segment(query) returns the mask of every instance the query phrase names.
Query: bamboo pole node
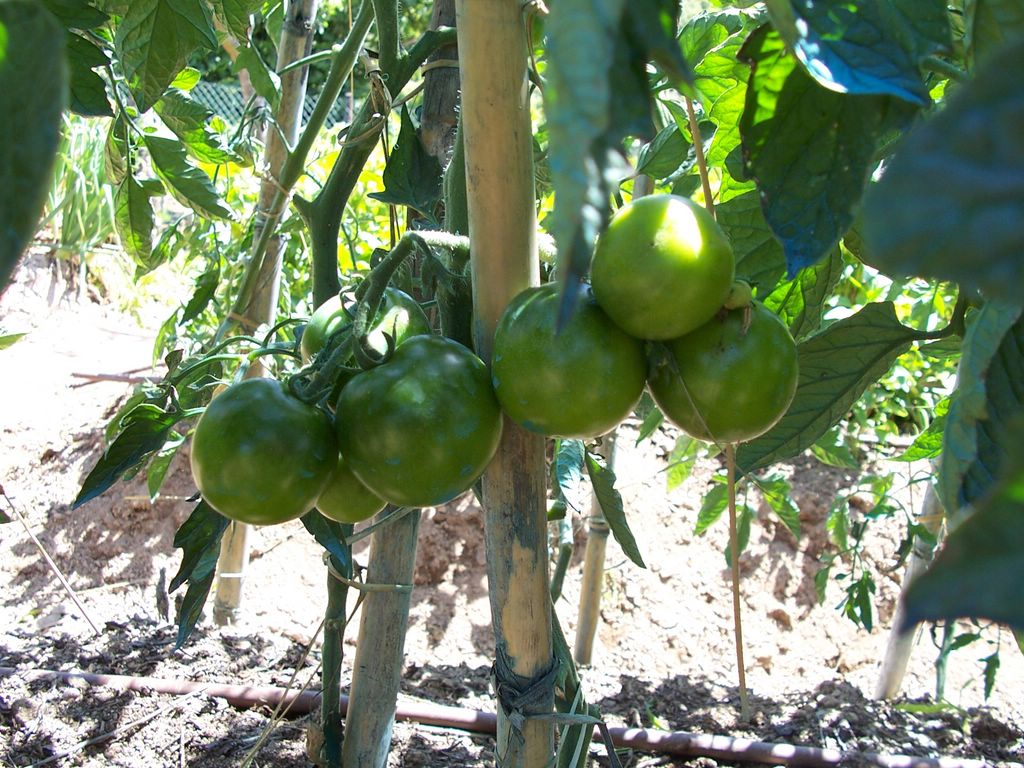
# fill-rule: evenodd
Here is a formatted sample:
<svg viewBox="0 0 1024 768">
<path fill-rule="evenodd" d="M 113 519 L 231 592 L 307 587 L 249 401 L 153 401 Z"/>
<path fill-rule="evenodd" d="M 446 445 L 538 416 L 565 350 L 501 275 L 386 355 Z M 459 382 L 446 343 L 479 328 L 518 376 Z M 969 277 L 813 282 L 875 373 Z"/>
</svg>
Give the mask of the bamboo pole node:
<svg viewBox="0 0 1024 768">
<path fill-rule="evenodd" d="M 420 72 L 424 74 L 430 70 L 443 68 L 446 69 L 459 69 L 459 59 L 438 59 L 427 63 L 420 67 Z"/>
<path fill-rule="evenodd" d="M 403 584 L 366 583 L 366 582 L 351 579 L 338 572 L 333 566 L 332 559 L 329 554 L 325 552 L 324 559 L 328 572 L 331 577 L 344 584 L 355 589 L 365 592 L 387 592 L 410 593 L 413 591 L 413 585 Z"/>
</svg>

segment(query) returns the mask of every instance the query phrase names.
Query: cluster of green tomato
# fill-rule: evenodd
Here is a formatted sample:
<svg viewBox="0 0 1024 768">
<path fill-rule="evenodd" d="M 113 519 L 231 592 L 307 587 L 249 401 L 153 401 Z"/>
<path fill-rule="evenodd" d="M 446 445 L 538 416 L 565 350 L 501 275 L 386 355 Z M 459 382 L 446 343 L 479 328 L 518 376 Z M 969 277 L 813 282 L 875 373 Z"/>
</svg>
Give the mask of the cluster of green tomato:
<svg viewBox="0 0 1024 768">
<path fill-rule="evenodd" d="M 724 234 L 708 213 L 685 198 L 663 195 L 637 199 L 614 215 L 594 254 L 590 284 L 564 329 L 557 330 L 559 291 L 555 283 L 527 289 L 512 300 L 495 330 L 491 372 L 473 352 L 453 340 L 434 335 L 420 305 L 403 292 L 389 287 L 367 343 L 383 353 L 392 339 L 393 353 L 379 365 L 357 374 L 343 385 L 332 415 L 293 396 L 280 381 L 253 378 L 231 386 L 211 402 L 194 430 L 191 458 L 193 475 L 207 504 L 231 519 L 261 525 L 296 519 L 314 507 L 327 517 L 348 524 L 370 518 L 388 504 L 411 507 L 434 506 L 466 491 L 490 463 L 501 437 L 503 413 L 527 429 L 554 437 L 589 438 L 607 433 L 633 411 L 646 385 L 666 416 L 695 437 L 722 443 L 746 441 L 770 428 L 789 407 L 797 383 L 796 345 L 777 316 L 750 298 L 749 288 L 734 281 L 734 255 Z M 347 316 L 338 299 L 317 309 L 300 341 L 304 357 L 312 360 Z"/>
</svg>

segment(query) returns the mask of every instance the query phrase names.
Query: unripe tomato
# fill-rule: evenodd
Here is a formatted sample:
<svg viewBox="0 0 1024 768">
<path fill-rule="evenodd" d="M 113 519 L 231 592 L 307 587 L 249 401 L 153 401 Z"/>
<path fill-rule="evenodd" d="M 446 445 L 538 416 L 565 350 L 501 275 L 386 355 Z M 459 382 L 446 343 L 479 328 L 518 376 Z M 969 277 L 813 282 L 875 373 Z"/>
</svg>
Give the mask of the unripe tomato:
<svg viewBox="0 0 1024 768">
<path fill-rule="evenodd" d="M 341 523 L 353 524 L 371 518 L 386 506 L 386 502 L 367 488 L 354 474 L 343 457 L 339 456 L 338 464 L 327 485 L 316 502 L 316 507 L 324 516 Z"/>
<path fill-rule="evenodd" d="M 793 399 L 797 385 L 798 365 L 796 345 L 783 321 L 755 300 L 750 307 L 750 326 L 744 330 L 745 309 L 725 311 L 691 333 L 665 343 L 672 360 L 654 358 L 648 382 L 652 396 L 665 415 L 693 437 L 722 444 L 751 440 L 767 431 L 783 416 Z"/>
<path fill-rule="evenodd" d="M 609 432 L 630 413 L 642 394 L 646 376 L 646 361 L 643 344 L 617 327 L 597 304 L 588 287 L 567 326 L 556 334 L 556 325 L 559 308 L 559 287 L 551 283 L 544 286 L 526 289 L 513 299 L 502 316 L 495 332 L 492 355 L 492 382 L 500 404 L 509 417 L 529 430 L 552 436 L 571 438 L 589 438 Z"/>
<path fill-rule="evenodd" d="M 408 338 L 431 331 L 429 322 L 421 307 L 411 296 L 393 287 L 387 287 L 384 292 L 380 308 L 368 339 L 371 348 L 382 355 L 387 351 L 387 340 L 385 334 L 392 336 L 396 346 Z M 339 296 L 334 296 L 315 310 L 301 337 L 300 348 L 303 359 L 306 363 L 322 349 L 328 338 L 333 332 L 351 320 L 343 307 Z"/>
<path fill-rule="evenodd" d="M 280 381 L 264 378 L 252 378 L 231 386 L 211 402 L 199 420 L 192 437 L 191 466 L 194 479 L 204 499 L 221 514 L 233 520 L 258 525 L 276 524 L 300 517 L 312 508 L 337 465 L 338 449 L 330 418 L 327 413 L 290 395 Z"/>
<path fill-rule="evenodd" d="M 597 242 L 591 268 L 591 282 L 598 302 L 616 324 L 636 338 L 666 340 L 679 337 L 707 322 L 721 307 L 733 282 L 735 267 L 733 251 L 725 234 L 707 211 L 687 198 L 671 195 L 654 195 L 636 199 L 618 210 Z"/>
<path fill-rule="evenodd" d="M 469 349 L 449 339 L 423 334 L 406 340 L 386 363 L 358 375 L 345 386 L 338 400 L 335 419 L 341 451 L 355 474 L 366 486 L 386 501 L 400 506 L 419 507 L 441 504 L 467 490 L 487 466 L 497 448 L 503 420 L 485 365 Z"/>
</svg>

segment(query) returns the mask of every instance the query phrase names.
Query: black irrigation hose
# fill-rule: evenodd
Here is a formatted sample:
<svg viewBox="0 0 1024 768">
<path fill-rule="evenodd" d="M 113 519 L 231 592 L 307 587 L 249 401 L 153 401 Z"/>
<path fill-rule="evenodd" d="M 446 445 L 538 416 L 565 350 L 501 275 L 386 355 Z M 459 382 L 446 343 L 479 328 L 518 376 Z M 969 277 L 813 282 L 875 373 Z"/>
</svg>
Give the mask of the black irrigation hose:
<svg viewBox="0 0 1024 768">
<path fill-rule="evenodd" d="M 877 766 L 881 768 L 980 768 L 992 765 L 988 761 L 956 758 L 931 758 L 835 750 L 758 741 L 719 735 L 705 735 L 680 731 L 672 732 L 634 728 L 610 727 L 612 741 L 618 747 L 685 757 L 709 757 L 717 760 L 818 768 L 846 765 Z M 319 693 L 314 691 L 296 692 L 277 687 L 262 687 L 216 684 L 156 678 L 0 667 L 0 677 L 17 676 L 33 680 L 84 681 L 93 685 L 129 690 L 177 695 L 201 692 L 209 696 L 224 699 L 236 707 L 281 706 L 291 715 L 305 715 L 319 708 Z M 395 719 L 494 735 L 497 717 L 492 713 L 429 703 L 398 702 Z M 342 714 L 347 710 L 347 697 L 342 697 Z"/>
</svg>

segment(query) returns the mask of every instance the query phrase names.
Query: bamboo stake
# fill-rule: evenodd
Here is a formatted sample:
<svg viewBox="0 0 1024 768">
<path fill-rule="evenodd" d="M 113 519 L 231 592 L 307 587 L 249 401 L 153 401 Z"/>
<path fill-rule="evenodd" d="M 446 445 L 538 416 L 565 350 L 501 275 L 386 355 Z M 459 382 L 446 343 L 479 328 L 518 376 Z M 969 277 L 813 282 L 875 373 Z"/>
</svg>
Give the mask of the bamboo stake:
<svg viewBox="0 0 1024 768">
<path fill-rule="evenodd" d="M 411 597 L 410 590 L 373 591 L 365 593 L 354 662 L 341 765 L 371 768 L 384 768 L 387 762 L 404 657 L 404 647 Z M 373 532 L 371 542 L 370 561 L 367 581 L 372 584 L 409 584 L 413 581 L 420 513 L 416 511 Z M 459 78 L 449 76 L 425 78 L 422 130 L 455 122 Z M 454 0 L 435 0 L 430 27 L 453 26 L 455 22 Z M 454 133 L 433 130 L 434 139 L 425 146 L 443 164 L 454 140 Z"/>
<path fill-rule="evenodd" d="M 404 647 L 412 590 L 410 585 L 408 589 L 377 590 L 365 592 L 353 669 L 341 765 L 363 768 L 384 768 L 388 756 L 404 657 Z M 373 533 L 367 579 L 370 584 L 411 585 L 414 573 L 417 532 L 421 516 L 417 511 Z"/>
<path fill-rule="evenodd" d="M 266 175 L 261 185 L 258 214 L 253 241 L 258 244 L 263 228 L 274 226 L 281 216 L 275 207 L 285 205 L 280 198 L 278 180 L 287 160 L 290 146 L 295 144 L 299 134 L 306 91 L 307 67 L 287 71 L 281 78 L 281 98 L 275 117 L 279 130 L 269 130 L 265 152 Z M 233 522 L 221 542 L 213 617 L 218 625 L 233 624 L 239 619 L 245 571 L 249 560 L 250 540 L 249 526 Z M 247 331 L 263 324 L 274 325 L 279 289 L 281 238 L 275 234 L 270 237 L 256 278 L 255 289 L 242 316 Z M 299 0 L 288 5 L 278 50 L 278 70 L 310 54 L 313 40 L 313 22 L 317 13 L 318 0 Z M 250 375 L 262 375 L 263 366 L 252 365 Z"/>
<path fill-rule="evenodd" d="M 914 546 L 908 560 L 901 588 L 901 596 L 891 622 L 892 627 L 875 692 L 875 699 L 889 699 L 898 695 L 913 649 L 916 632 L 899 633 L 898 629 L 903 623 L 905 608 L 902 596 L 917 577 L 926 570 L 934 555 L 935 544 L 920 539 Z M 933 484 L 928 484 L 921 512 L 917 519 L 937 538 L 944 519 L 944 511 Z"/>
<path fill-rule="evenodd" d="M 528 97 L 526 28 L 519 0 L 456 0 L 463 95 L 462 120 L 465 154 L 477 353 L 489 362 L 494 328 L 508 301 L 527 286 L 539 284 L 530 110 Z M 547 715 L 554 709 L 553 670 L 545 498 L 544 438 L 519 428 L 506 418 L 500 449 L 482 479 L 489 588 L 497 657 L 496 670 L 499 705 L 497 758 L 498 766 L 545 767 L 553 757 L 553 724 L 548 720 L 520 716 Z M 529 689 L 530 701 L 518 706 L 511 699 Z"/>
<path fill-rule="evenodd" d="M 577 630 L 574 648 L 574 660 L 579 665 L 591 665 L 594 644 L 600 612 L 601 598 L 603 586 L 606 549 L 610 529 L 596 495 L 592 494 L 591 509 L 582 578 Z M 609 468 L 613 468 L 616 454 L 616 432 L 611 432 L 595 452 L 604 457 Z"/>
</svg>

